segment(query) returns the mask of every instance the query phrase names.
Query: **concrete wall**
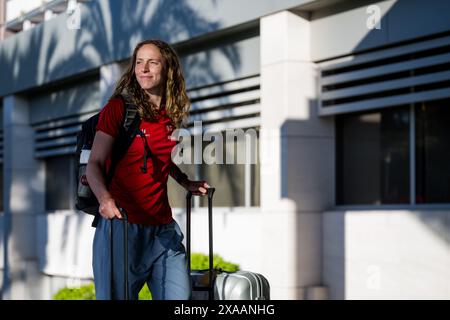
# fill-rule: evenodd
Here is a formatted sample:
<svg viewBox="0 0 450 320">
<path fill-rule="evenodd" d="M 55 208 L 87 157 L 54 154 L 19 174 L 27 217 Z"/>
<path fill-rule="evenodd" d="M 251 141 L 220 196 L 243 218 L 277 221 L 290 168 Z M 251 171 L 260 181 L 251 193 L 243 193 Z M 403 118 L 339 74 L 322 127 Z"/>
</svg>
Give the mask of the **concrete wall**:
<svg viewBox="0 0 450 320">
<path fill-rule="evenodd" d="M 30 94 L 28 98 L 30 106 L 30 119 L 33 124 L 49 121 L 55 119 L 94 111 L 100 109 L 100 97 L 99 78 L 98 73 L 88 77 L 83 77 L 69 83 L 61 84 L 55 87 L 44 90 L 34 94 Z"/>
<path fill-rule="evenodd" d="M 4 153 L 3 197 L 4 201 L 3 229 L 4 249 L 4 259 L 3 298 L 21 297 L 27 299 L 36 299 L 39 295 L 36 275 L 37 271 L 36 228 L 36 216 L 44 212 L 44 188 L 45 174 L 42 164 L 33 157 L 33 133 L 29 119 L 29 107 L 27 99 L 17 96 L 8 96 L 4 101 L 4 148 L 9 151 Z"/>
<path fill-rule="evenodd" d="M 44 174 L 38 163 L 24 164 L 25 159 L 34 159 L 22 152 L 32 152 L 32 123 L 77 112 L 95 109 L 106 101 L 123 67 L 118 62 L 128 57 L 136 42 L 149 37 L 159 37 L 175 44 L 182 54 L 189 86 L 199 86 L 256 73 L 261 73 L 261 208 L 215 208 L 215 252 L 246 269 L 264 274 L 270 280 L 273 299 L 309 299 L 315 289 L 327 287 L 331 299 L 388 298 L 449 298 L 449 212 L 373 211 L 329 211 L 334 205 L 334 119 L 317 117 L 317 83 L 319 70 L 314 62 L 449 30 L 449 19 L 441 12 L 448 12 L 448 3 L 435 1 L 366 1 L 363 6 L 341 1 L 321 1 L 322 6 L 312 13 L 305 9 L 312 1 L 293 0 L 207 1 L 183 0 L 178 7 L 167 7 L 167 1 L 137 1 L 100 0 L 81 7 L 81 30 L 67 29 L 67 16 L 63 15 L 3 42 L 0 51 L 0 96 L 6 96 L 5 147 L 9 151 L 5 165 L 5 213 L 0 221 L 5 239 L 11 239 L 6 256 L 11 274 L 18 280 L 11 293 L 18 299 L 39 298 L 49 299 L 56 290 L 72 281 L 91 278 L 90 260 L 93 231 L 89 216 L 66 212 L 44 215 L 42 186 Z M 193 216 L 193 251 L 207 252 L 206 212 L 201 208 Z M 375 3 L 381 10 L 381 30 L 367 29 L 367 5 Z M 47 84 L 58 85 L 29 93 L 28 99 L 10 94 Z M 262 34 L 237 39 L 239 31 L 252 32 L 260 25 Z M 180 209 L 174 209 L 175 217 L 184 230 L 184 216 Z M 78 97 L 80 91 L 89 92 L 86 96 Z M 282 10 L 296 7 L 296 13 Z M 432 18 L 420 19 L 423 13 Z M 54 107 L 46 112 L 47 104 Z"/>
<path fill-rule="evenodd" d="M 422 0 L 410 0 L 404 1 L 388 0 L 386 1 L 349 1 L 331 6 L 312 12 L 311 16 L 312 48 L 312 57 L 314 61 L 321 60 L 371 49 L 377 47 L 389 45 L 396 43 L 443 32 L 450 30 L 450 2 L 437 0 L 426 1 Z M 374 17 L 375 12 L 379 12 L 380 20 L 380 29 L 369 29 L 368 24 Z"/>
<path fill-rule="evenodd" d="M 68 23 L 74 20 L 64 13 L 32 29 L 5 40 L 0 48 L 0 64 L 2 68 L 0 75 L 0 97 L 100 68 L 100 66 L 128 58 L 137 42 L 147 38 L 160 38 L 171 43 L 177 44 L 215 32 L 232 28 L 248 23 L 253 23 L 262 16 L 310 2 L 312 0 L 252 0 L 243 2 L 238 0 L 223 1 L 205 0 L 207 1 L 185 0 L 178 1 L 175 7 L 171 1 L 153 1 L 150 5 L 147 0 L 124 1 L 120 0 L 101 0 L 89 2 L 80 6 L 79 27 Z"/>
<path fill-rule="evenodd" d="M 323 284 L 328 287 L 330 299 L 448 299 L 450 295 L 449 267 L 450 267 L 449 210 L 438 211 L 410 209 L 406 205 L 404 210 L 361 210 L 357 209 L 344 211 L 328 209 L 323 214 L 323 271 Z M 443 1 L 389 1 L 369 2 L 365 6 L 355 7 L 340 4 L 312 13 L 311 18 L 312 41 L 311 45 L 312 59 L 316 61 L 347 55 L 449 31 L 450 27 L 450 3 Z M 375 4 L 380 10 L 381 16 L 380 29 L 369 30 L 366 24 L 370 14 L 366 11 L 369 4 Z"/>
<path fill-rule="evenodd" d="M 363 211 L 326 211 L 323 216 L 323 264 L 324 285 L 329 286 L 330 299 L 449 299 L 450 295 L 450 211 L 369 210 Z"/>
<path fill-rule="evenodd" d="M 260 144 L 261 174 L 261 206 L 264 238 L 263 243 L 264 274 L 271 278 L 272 291 L 276 299 L 306 299 L 309 291 L 321 284 L 321 257 L 317 254 L 321 249 L 321 211 L 333 204 L 333 163 L 334 153 L 333 140 L 334 124 L 332 119 L 320 119 L 317 115 L 317 84 L 318 68 L 311 60 L 311 26 L 309 21 L 290 12 L 285 11 L 261 18 L 261 131 Z"/>
<path fill-rule="evenodd" d="M 95 230 L 90 225 L 92 217 L 85 214 L 75 214 L 68 211 L 38 216 L 36 228 L 37 238 L 37 245 L 39 268 L 33 271 L 40 284 L 37 288 L 39 292 L 39 299 L 50 299 L 59 289 L 68 285 L 75 285 L 92 280 L 92 242 Z M 278 219 L 282 222 L 276 230 L 272 227 L 269 231 L 266 226 L 273 225 L 273 214 L 262 215 L 259 208 L 225 208 L 215 207 L 213 220 L 214 226 L 214 251 L 222 256 L 225 260 L 239 264 L 242 270 L 249 270 L 260 273 L 266 276 L 271 284 L 276 283 L 276 277 L 267 273 L 267 262 L 271 261 L 272 267 L 281 270 L 286 267 L 286 259 L 281 260 L 273 259 L 278 253 L 266 247 L 264 239 L 272 234 L 288 243 L 292 243 L 283 235 L 290 222 L 283 214 Z M 208 230 L 207 211 L 204 207 L 193 211 L 192 222 L 192 252 L 200 252 L 208 255 Z M 184 232 L 186 228 L 185 209 L 173 209 L 174 217 Z M 273 298 L 281 298 L 275 286 L 271 293 Z M 302 233 L 308 229 L 308 224 L 298 223 L 302 226 Z M 26 295 L 18 298 L 23 299 Z"/>
</svg>

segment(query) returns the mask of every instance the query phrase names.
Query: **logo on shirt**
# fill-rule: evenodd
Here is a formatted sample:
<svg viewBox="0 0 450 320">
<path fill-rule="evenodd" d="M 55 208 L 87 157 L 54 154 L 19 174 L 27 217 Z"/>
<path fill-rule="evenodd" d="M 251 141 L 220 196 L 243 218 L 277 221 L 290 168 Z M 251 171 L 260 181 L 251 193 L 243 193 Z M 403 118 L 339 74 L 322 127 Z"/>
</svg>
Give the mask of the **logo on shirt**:
<svg viewBox="0 0 450 320">
<path fill-rule="evenodd" d="M 172 134 L 174 130 L 174 126 L 172 124 L 168 124 L 166 125 L 167 139 L 172 140 Z"/>
<path fill-rule="evenodd" d="M 150 135 L 150 134 L 146 132 L 146 129 L 142 129 L 141 132 L 146 136 L 144 137 L 149 137 Z"/>
<path fill-rule="evenodd" d="M 166 130 L 170 133 L 174 130 L 174 126 L 171 124 L 167 124 L 166 126 Z"/>
</svg>

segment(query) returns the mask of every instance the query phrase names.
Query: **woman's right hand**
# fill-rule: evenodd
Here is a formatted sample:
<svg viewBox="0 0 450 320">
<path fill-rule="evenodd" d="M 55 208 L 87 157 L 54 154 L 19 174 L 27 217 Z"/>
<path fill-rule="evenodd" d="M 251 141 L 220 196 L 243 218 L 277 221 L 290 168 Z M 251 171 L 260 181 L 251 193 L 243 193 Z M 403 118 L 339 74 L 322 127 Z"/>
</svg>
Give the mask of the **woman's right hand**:
<svg viewBox="0 0 450 320">
<path fill-rule="evenodd" d="M 115 201 L 111 198 L 107 198 L 107 199 L 101 201 L 99 205 L 99 212 L 102 217 L 106 219 L 112 219 L 116 217 L 122 220 L 122 216 L 119 210 L 116 205 Z"/>
</svg>

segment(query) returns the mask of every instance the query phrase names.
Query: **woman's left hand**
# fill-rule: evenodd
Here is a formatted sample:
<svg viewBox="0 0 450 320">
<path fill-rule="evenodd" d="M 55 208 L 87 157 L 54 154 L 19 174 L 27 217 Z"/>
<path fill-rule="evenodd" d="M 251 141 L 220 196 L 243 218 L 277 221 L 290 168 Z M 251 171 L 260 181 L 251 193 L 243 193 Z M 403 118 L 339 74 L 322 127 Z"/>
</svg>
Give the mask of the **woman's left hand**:
<svg viewBox="0 0 450 320">
<path fill-rule="evenodd" d="M 186 190 L 191 191 L 193 195 L 205 195 L 209 192 L 208 191 L 207 189 L 211 187 L 205 182 L 207 181 L 195 181 L 187 180 L 183 185 Z"/>
</svg>

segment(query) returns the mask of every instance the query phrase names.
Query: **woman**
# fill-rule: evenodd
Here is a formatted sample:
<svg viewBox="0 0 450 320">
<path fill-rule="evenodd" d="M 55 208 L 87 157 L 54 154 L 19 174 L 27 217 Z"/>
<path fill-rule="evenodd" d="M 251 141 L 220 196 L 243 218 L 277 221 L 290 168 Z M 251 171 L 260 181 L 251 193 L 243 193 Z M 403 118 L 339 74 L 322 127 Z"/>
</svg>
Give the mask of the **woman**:
<svg viewBox="0 0 450 320">
<path fill-rule="evenodd" d="M 130 65 L 121 78 L 112 97 L 101 112 L 87 168 L 87 180 L 99 202 L 99 211 L 101 218 L 96 228 L 93 247 L 93 266 L 96 295 L 97 299 L 123 299 L 124 278 L 122 225 L 120 207 L 127 213 L 129 222 L 128 231 L 128 294 L 131 299 L 137 299 L 139 291 L 146 282 L 151 290 L 153 299 L 190 299 L 190 278 L 187 272 L 185 250 L 182 244 L 183 235 L 177 223 L 173 218 L 167 195 L 167 182 L 169 174 L 187 190 L 199 195 L 207 194 L 208 183 L 201 181 L 190 181 L 171 160 L 171 152 L 177 142 L 169 138 L 174 129 L 179 127 L 188 114 L 189 102 L 186 92 L 184 79 L 178 58 L 174 50 L 165 42 L 158 40 L 149 40 L 139 43 L 135 48 Z M 141 119 L 140 134 L 136 136 L 124 157 L 116 165 L 113 177 L 107 188 L 105 181 L 105 174 L 115 141 L 123 124 L 125 108 L 121 95 L 125 95 L 136 106 Z M 110 246 L 110 223 L 113 223 L 112 251 Z M 110 257 L 111 250 L 113 254 L 113 267 L 111 272 Z M 147 146 L 151 152 L 147 162 Z"/>
</svg>

